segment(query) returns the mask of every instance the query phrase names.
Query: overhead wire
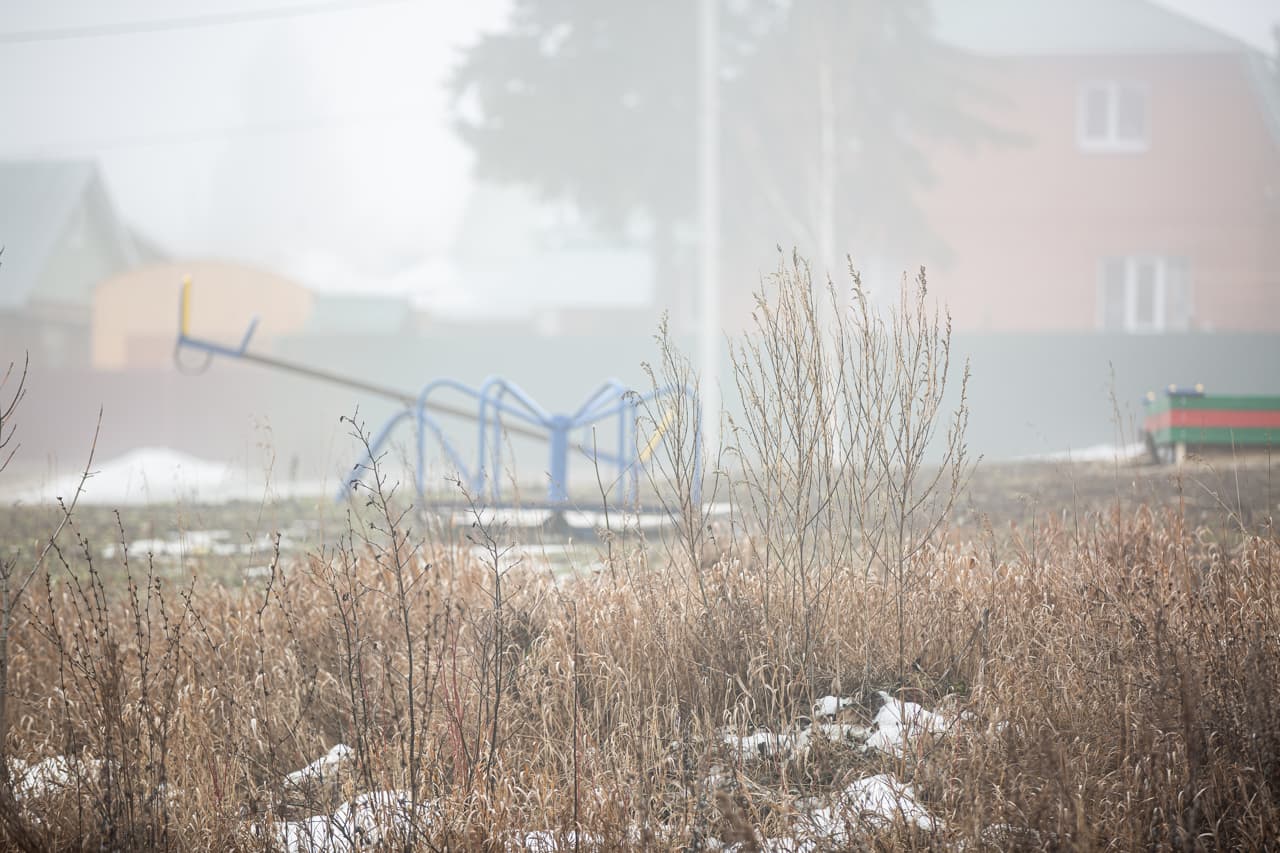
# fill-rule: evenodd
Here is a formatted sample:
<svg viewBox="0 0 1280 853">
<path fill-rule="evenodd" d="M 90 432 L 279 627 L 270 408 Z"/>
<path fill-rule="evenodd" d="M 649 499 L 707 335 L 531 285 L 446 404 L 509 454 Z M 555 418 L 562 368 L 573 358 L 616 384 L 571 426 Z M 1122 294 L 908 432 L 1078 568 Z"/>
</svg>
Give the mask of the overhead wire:
<svg viewBox="0 0 1280 853">
<path fill-rule="evenodd" d="M 411 0 L 324 0 L 324 1 L 256 9 L 145 21 L 108 23 L 82 26 L 0 32 L 0 44 L 36 43 L 91 38 L 144 34 L 184 29 L 195 29 L 311 16 L 403 4 Z"/>
<path fill-rule="evenodd" d="M 425 109 L 411 109 L 389 112 L 278 120 L 256 124 L 218 128 L 203 128 L 89 140 L 70 140 L 34 145 L 19 151 L 31 156 L 41 156 L 90 149 L 97 151 L 204 144 L 239 139 L 276 136 L 300 133 L 354 129 L 377 125 L 404 122 L 424 122 L 433 120 Z M 18 156 L 11 152 L 4 156 Z"/>
<path fill-rule="evenodd" d="M 412 0 L 325 0 L 318 2 L 155 20 L 9 32 L 0 32 L 0 44 L 35 43 L 76 39 L 144 34 L 186 29 L 194 29 L 304 17 L 405 4 Z M 40 145 L 28 153 L 42 156 L 57 152 L 90 148 L 100 150 L 197 144 L 239 137 L 265 136 L 355 127 L 390 122 L 427 120 L 427 115 L 412 109 L 379 114 L 278 120 L 273 122 L 226 128 L 207 128 L 95 140 L 66 141 Z"/>
</svg>

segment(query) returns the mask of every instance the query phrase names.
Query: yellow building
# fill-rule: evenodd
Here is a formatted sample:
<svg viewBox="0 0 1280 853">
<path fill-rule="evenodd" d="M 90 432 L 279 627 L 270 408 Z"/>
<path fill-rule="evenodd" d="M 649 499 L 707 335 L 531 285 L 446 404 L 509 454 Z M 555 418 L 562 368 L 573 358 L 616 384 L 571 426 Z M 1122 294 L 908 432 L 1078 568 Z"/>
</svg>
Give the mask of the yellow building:
<svg viewBox="0 0 1280 853">
<path fill-rule="evenodd" d="M 165 367 L 171 363 L 178 327 L 179 294 L 185 276 L 190 275 L 193 283 L 189 335 L 237 346 L 254 315 L 261 318 L 251 346 L 260 351 L 268 351 L 274 336 L 298 333 L 308 321 L 313 309 L 313 294 L 296 282 L 270 272 L 233 263 L 206 261 L 152 264 L 116 275 L 100 283 L 94 291 L 91 328 L 93 369 L 110 370 Z"/>
</svg>

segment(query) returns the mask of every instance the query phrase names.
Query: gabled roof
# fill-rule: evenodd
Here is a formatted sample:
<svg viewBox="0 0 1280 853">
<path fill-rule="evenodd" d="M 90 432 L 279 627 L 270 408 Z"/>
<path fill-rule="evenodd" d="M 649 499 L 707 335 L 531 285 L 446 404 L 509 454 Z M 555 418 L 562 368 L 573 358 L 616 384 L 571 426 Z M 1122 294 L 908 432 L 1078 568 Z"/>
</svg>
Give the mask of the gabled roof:
<svg viewBox="0 0 1280 853">
<path fill-rule="evenodd" d="M 1246 44 L 1148 0 L 931 0 L 936 35 L 943 42 L 972 53 L 995 56 L 1180 54 L 1193 53 L 1236 53 L 1253 52 Z"/>
<path fill-rule="evenodd" d="M 67 227 L 73 213 L 81 203 L 96 174 L 96 166 L 91 162 L 12 162 L 0 162 L 0 244 L 5 247 L 0 260 L 0 307 L 11 308 L 26 304 L 52 250 Z"/>
<path fill-rule="evenodd" d="M 1273 138 L 1280 144 L 1280 89 L 1272 60 L 1256 48 L 1149 0 L 930 0 L 936 38 L 957 49 L 982 56 L 1005 57 L 1075 56 L 1079 57 L 1228 54 L 1239 57 L 1263 118 Z"/>
</svg>

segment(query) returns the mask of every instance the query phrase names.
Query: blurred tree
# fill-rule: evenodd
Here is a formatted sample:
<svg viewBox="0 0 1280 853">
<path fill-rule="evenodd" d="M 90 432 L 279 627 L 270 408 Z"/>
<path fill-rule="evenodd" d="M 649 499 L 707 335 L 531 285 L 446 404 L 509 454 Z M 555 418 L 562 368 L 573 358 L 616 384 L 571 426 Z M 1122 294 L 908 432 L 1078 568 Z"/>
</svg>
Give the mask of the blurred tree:
<svg viewBox="0 0 1280 853">
<path fill-rule="evenodd" d="M 1280 21 L 1277 21 L 1272 28 L 1272 34 L 1275 45 L 1272 61 L 1273 72 L 1277 89 L 1280 90 Z"/>
<path fill-rule="evenodd" d="M 923 150 L 941 140 L 974 143 L 993 131 L 969 115 L 965 103 L 977 90 L 965 82 L 957 55 L 933 38 L 928 0 L 725 0 L 720 13 L 722 189 L 726 275 L 755 274 L 776 244 L 793 245 L 822 262 L 833 263 L 846 251 L 904 257 L 931 247 L 912 195 L 932 179 Z M 691 249 L 696 205 L 696 163 L 698 39 L 696 5 L 683 0 L 516 0 L 507 30 L 482 37 L 463 57 L 451 80 L 459 133 L 475 153 L 479 177 L 528 186 L 544 197 L 570 200 L 599 225 L 617 231 L 643 223 L 657 251 L 660 281 L 678 281 L 682 247 Z"/>
</svg>

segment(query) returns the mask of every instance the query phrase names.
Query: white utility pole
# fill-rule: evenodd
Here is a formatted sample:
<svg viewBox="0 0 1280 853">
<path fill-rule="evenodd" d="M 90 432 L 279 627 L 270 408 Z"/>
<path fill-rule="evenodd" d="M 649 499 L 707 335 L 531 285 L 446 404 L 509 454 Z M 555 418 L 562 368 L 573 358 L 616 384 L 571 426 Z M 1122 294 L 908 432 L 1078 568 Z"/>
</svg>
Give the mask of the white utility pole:
<svg viewBox="0 0 1280 853">
<path fill-rule="evenodd" d="M 819 35 L 817 95 L 818 93 L 820 130 L 819 136 L 818 203 L 818 247 L 820 268 L 819 283 L 824 291 L 828 275 L 832 280 L 839 281 L 836 258 L 835 213 L 837 179 L 836 160 L 836 144 L 837 138 L 836 113 L 830 53 L 827 48 L 826 32 Z"/>
<path fill-rule="evenodd" d="M 700 296 L 698 334 L 702 430 L 707 463 L 718 455 L 721 399 L 719 374 L 722 330 L 721 325 L 720 252 L 721 223 L 720 218 L 720 111 L 718 0 L 699 0 L 699 103 L 698 150 L 700 231 Z"/>
</svg>

